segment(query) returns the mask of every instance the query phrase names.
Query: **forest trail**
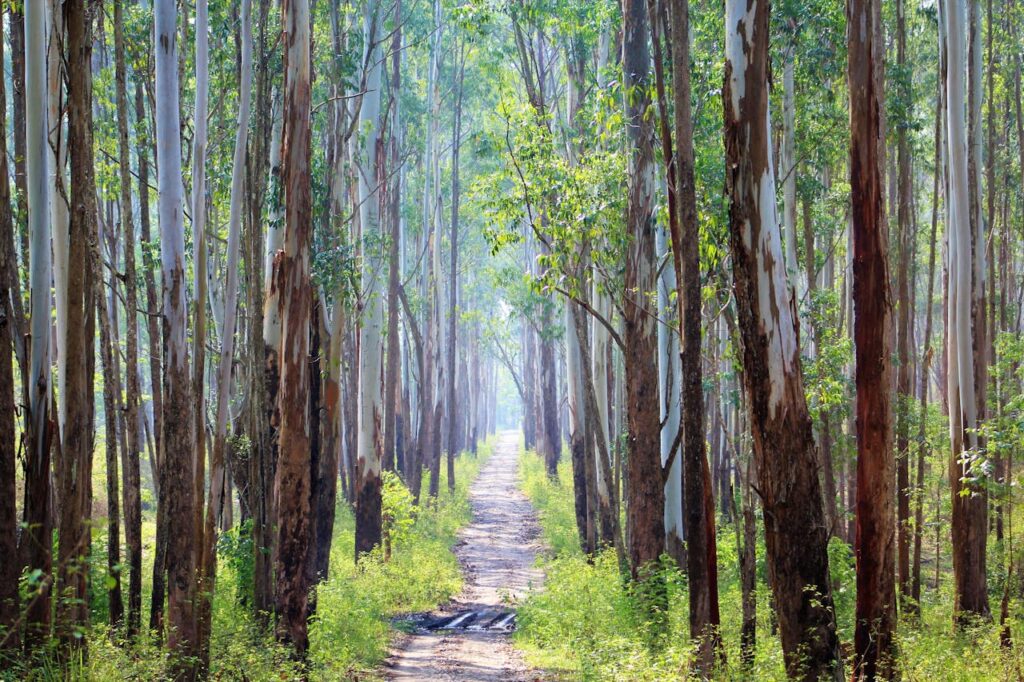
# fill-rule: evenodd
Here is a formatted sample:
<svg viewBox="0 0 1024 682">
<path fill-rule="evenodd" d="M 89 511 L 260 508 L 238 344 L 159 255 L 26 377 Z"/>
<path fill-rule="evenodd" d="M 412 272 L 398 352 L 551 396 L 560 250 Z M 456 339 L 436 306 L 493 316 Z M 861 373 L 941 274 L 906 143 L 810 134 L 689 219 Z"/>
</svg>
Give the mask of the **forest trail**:
<svg viewBox="0 0 1024 682">
<path fill-rule="evenodd" d="M 543 581 L 543 573 L 535 567 L 540 529 L 533 508 L 518 487 L 519 432 L 507 431 L 500 434 L 492 457 L 469 489 L 474 521 L 461 532 L 455 551 L 466 579 L 463 593 L 442 611 L 420 617 L 416 632 L 403 640 L 388 662 L 386 678 L 393 681 L 495 682 L 499 681 L 524 682 L 542 679 L 525 665 L 519 652 L 512 647 L 509 637 L 515 621 L 511 607 L 522 599 L 530 588 Z"/>
</svg>

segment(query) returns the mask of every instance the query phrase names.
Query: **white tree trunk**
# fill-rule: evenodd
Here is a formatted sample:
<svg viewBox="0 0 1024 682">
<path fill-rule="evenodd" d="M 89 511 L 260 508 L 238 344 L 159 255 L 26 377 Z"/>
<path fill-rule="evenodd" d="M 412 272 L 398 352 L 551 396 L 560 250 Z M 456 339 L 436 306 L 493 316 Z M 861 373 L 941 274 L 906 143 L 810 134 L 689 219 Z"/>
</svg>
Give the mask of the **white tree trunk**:
<svg viewBox="0 0 1024 682">
<path fill-rule="evenodd" d="M 976 405 L 972 351 L 971 300 L 972 273 L 969 190 L 967 166 L 967 136 L 964 118 L 966 105 L 964 79 L 966 63 L 965 0 L 951 0 L 946 9 L 946 28 L 948 63 L 947 85 L 948 123 L 949 199 L 948 257 L 949 267 L 948 348 L 947 386 L 949 401 L 951 439 L 954 453 L 962 452 L 964 431 L 976 426 Z M 968 448 L 973 448 L 976 440 L 973 431 L 967 431 Z"/>
<path fill-rule="evenodd" d="M 671 302 L 670 295 L 677 287 L 675 271 L 669 262 L 661 268 L 661 274 L 658 280 L 658 314 L 664 321 L 658 323 L 657 330 L 660 418 L 663 423 L 660 436 L 662 467 L 667 463 L 680 426 L 681 406 L 682 374 L 676 305 Z M 664 525 L 667 542 L 673 537 L 681 545 L 685 538 L 683 511 L 683 474 L 681 453 L 677 453 L 670 468 L 665 487 Z M 656 250 L 660 261 L 670 257 L 668 253 L 668 240 L 664 225 L 659 225 L 656 230 Z"/>
<path fill-rule="evenodd" d="M 56 314 L 56 352 L 58 395 L 58 419 L 59 433 L 62 440 L 68 407 L 66 400 L 66 364 L 68 300 L 69 218 L 67 175 L 65 171 L 67 158 L 67 135 L 62 131 L 63 123 L 62 111 L 64 22 L 61 0 L 50 0 L 47 4 L 50 28 L 47 49 L 47 117 L 48 147 L 51 157 L 49 166 L 50 214 L 50 225 L 52 244 L 54 299 Z"/>
<path fill-rule="evenodd" d="M 32 454 L 34 466 L 49 454 L 40 450 L 46 443 L 45 432 L 48 428 L 48 414 L 50 402 L 51 353 L 50 346 L 51 276 L 52 272 L 50 202 L 48 127 L 48 111 L 42 104 L 47 100 L 45 11 L 41 2 L 30 2 L 25 5 L 26 93 L 26 177 L 30 241 L 29 258 L 31 299 L 30 304 L 30 330 L 31 336 L 30 363 L 29 414 L 33 431 L 33 444 L 38 450 Z"/>
<path fill-rule="evenodd" d="M 380 224 L 380 191 L 379 154 L 381 90 L 383 69 L 380 42 L 382 19 L 378 0 L 370 0 L 367 4 L 363 20 L 365 87 L 360 109 L 360 129 L 366 133 L 358 166 L 358 188 L 362 255 L 359 366 L 358 419 L 356 502 L 357 507 L 356 546 L 357 555 L 371 550 L 380 542 L 380 476 L 383 452 L 383 431 L 384 419 L 382 393 L 383 355 L 382 335 L 383 323 L 383 284 L 386 280 L 383 253 L 383 237 Z"/>
<path fill-rule="evenodd" d="M 265 295 L 263 333 L 264 342 L 267 347 L 279 349 L 282 330 L 281 326 L 280 293 L 273 282 L 274 270 L 274 263 L 276 256 L 284 247 L 284 228 L 283 203 L 272 198 L 278 196 L 280 190 L 283 118 L 280 114 L 279 108 L 275 102 L 270 153 L 270 184 L 268 194 L 271 198 L 266 237 L 264 268 L 264 291 Z"/>
<path fill-rule="evenodd" d="M 797 211 L 795 153 L 795 104 L 794 59 L 795 46 L 791 44 L 786 47 L 784 55 L 783 86 L 783 138 L 780 168 L 783 178 L 785 247 L 785 264 L 790 284 L 796 291 L 799 278 L 796 231 Z"/>
</svg>

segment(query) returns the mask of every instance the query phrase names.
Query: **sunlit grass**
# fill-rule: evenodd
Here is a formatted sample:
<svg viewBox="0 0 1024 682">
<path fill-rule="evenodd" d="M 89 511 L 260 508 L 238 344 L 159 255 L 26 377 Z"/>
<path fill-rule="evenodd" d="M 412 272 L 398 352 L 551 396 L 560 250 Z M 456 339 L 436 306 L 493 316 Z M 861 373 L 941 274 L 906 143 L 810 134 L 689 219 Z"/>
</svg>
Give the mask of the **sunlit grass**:
<svg viewBox="0 0 1024 682">
<path fill-rule="evenodd" d="M 520 462 L 521 485 L 537 509 L 549 551 L 539 560 L 546 572 L 545 589 L 531 594 L 522 606 L 515 641 L 533 665 L 569 679 L 628 681 L 682 679 L 688 670 L 690 655 L 686 577 L 669 563 L 664 570 L 669 587 L 669 629 L 662 648 L 654 652 L 646 645 L 645 624 L 629 593 L 629 583 L 620 575 L 614 551 L 607 550 L 589 562 L 579 549 L 575 520 L 570 463 L 562 459 L 557 483 L 547 478 L 541 458 L 526 452 Z M 965 634 L 955 634 L 952 621 L 951 575 L 945 573 L 939 591 L 925 589 L 921 626 L 903 619 L 898 628 L 901 673 L 906 680 L 993 681 L 1021 679 L 1024 663 L 1020 647 L 1008 653 L 1000 649 L 997 624 L 984 624 Z M 715 680 L 786 680 L 781 647 L 771 627 L 763 537 L 758 537 L 758 611 L 757 648 L 752 666 L 742 667 L 739 648 L 742 603 L 735 531 L 731 524 L 718 525 L 719 595 L 726 663 L 716 671 Z M 846 651 L 851 651 L 856 590 L 852 550 L 839 540 L 831 541 L 830 558 L 839 633 Z M 990 575 L 990 601 L 998 619 L 997 577 Z M 1011 625 L 1016 642 L 1024 638 L 1024 629 L 1015 618 Z M 1022 614 L 1015 601 L 1010 614 Z M 931 587 L 931 575 L 923 577 Z"/>
<path fill-rule="evenodd" d="M 431 610 L 455 596 L 462 589 L 462 577 L 452 549 L 459 529 L 470 521 L 469 486 L 494 449 L 492 441 L 480 446 L 476 457 L 465 454 L 457 458 L 455 494 L 448 494 L 446 474 L 442 466 L 439 501 L 416 508 L 413 524 L 395 541 L 388 563 L 377 554 L 354 564 L 354 518 L 348 506 L 339 499 L 334 532 L 329 579 L 317 588 L 317 610 L 310 625 L 310 652 L 306 672 L 310 680 L 375 679 L 396 633 L 390 619 L 403 614 Z M 91 604 L 93 625 L 86 634 L 89 655 L 64 672 L 48 656 L 32 662 L 0 660 L 0 680 L 84 680 L 92 681 L 161 679 L 167 664 L 165 651 L 145 636 L 131 646 L 112 638 L 106 623 L 106 518 L 99 517 L 93 522 Z M 248 607 L 238 601 L 240 576 L 223 554 L 219 562 L 211 641 L 211 679 L 265 681 L 299 679 L 303 673 L 286 648 L 276 643 L 272 634 L 259 626 Z M 143 625 L 148 624 L 155 524 L 153 513 L 147 511 L 143 523 Z M 105 491 L 103 468 L 94 471 L 94 491 Z M 127 575 L 122 576 L 122 588 L 127 599 Z M 105 500 L 94 505 L 105 510 Z"/>
</svg>

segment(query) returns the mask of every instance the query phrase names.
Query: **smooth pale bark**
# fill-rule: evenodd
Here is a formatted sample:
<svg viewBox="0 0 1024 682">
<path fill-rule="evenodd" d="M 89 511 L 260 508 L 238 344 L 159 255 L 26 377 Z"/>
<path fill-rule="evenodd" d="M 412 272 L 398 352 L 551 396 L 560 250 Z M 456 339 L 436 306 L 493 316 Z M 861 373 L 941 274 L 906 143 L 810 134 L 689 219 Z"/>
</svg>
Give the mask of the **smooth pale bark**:
<svg viewBox="0 0 1024 682">
<path fill-rule="evenodd" d="M 974 247 L 971 230 L 969 176 L 966 156 L 968 143 L 964 119 L 965 101 L 964 75 L 966 64 L 965 0 L 950 0 L 945 13 L 946 52 L 948 65 L 946 98 L 949 190 L 948 195 L 949 216 L 947 252 L 949 264 L 947 322 L 947 395 L 950 418 L 951 451 L 949 477 L 952 490 L 952 536 L 954 579 L 954 611 L 958 623 L 964 624 L 971 616 L 990 617 L 986 583 L 987 503 L 985 493 L 965 480 L 976 473 L 974 457 L 978 444 L 976 429 L 978 419 L 975 362 L 975 330 L 972 321 L 972 303 L 975 279 L 975 261 L 982 256 Z"/>
<path fill-rule="evenodd" d="M 58 428 L 58 442 L 63 442 L 68 405 L 66 400 L 68 311 L 69 218 L 69 196 L 68 179 L 65 169 L 67 164 L 68 146 L 64 128 L 64 108 L 67 104 L 62 97 L 65 72 L 62 50 L 65 40 L 65 19 L 61 0 L 47 0 L 48 17 L 47 72 L 47 114 L 49 151 L 51 155 L 49 168 L 50 182 L 50 224 L 53 255 L 54 304 L 55 310 Z"/>
<path fill-rule="evenodd" d="M 383 269 L 383 238 L 380 223 L 381 194 L 379 188 L 382 178 L 380 143 L 380 118 L 382 73 L 383 69 L 379 37 L 382 18 L 378 1 L 368 2 L 363 19 L 365 86 L 360 112 L 360 129 L 366 131 L 358 169 L 359 211 L 363 260 L 361 279 L 362 308 L 360 318 L 359 365 L 359 429 L 355 484 L 356 500 L 356 533 L 355 550 L 357 558 L 380 544 L 382 527 L 381 496 L 381 464 L 383 456 L 382 344 L 384 292 L 381 285 Z"/>
<path fill-rule="evenodd" d="M 204 532 L 200 538 L 202 544 L 200 572 L 199 632 L 201 651 L 201 664 L 204 670 L 209 670 L 209 655 L 212 609 L 216 577 L 217 521 L 231 501 L 225 498 L 227 433 L 234 358 L 234 341 L 238 303 L 238 292 L 240 239 L 245 183 L 245 161 L 251 98 L 252 62 L 251 0 L 242 0 L 240 17 L 241 35 L 241 52 L 239 100 L 233 160 L 227 242 L 226 281 L 224 296 L 224 316 L 221 337 L 221 349 L 217 379 L 217 396 L 214 441 L 210 463 L 209 495 L 206 507 Z"/>
<path fill-rule="evenodd" d="M 307 621 L 309 612 L 306 564 L 311 527 L 311 503 L 310 438 L 307 407 L 310 389 L 309 356 L 310 309 L 312 297 L 310 278 L 310 248 L 312 235 L 310 101 L 311 55 L 309 0 L 285 0 L 282 8 L 285 63 L 282 170 L 284 193 L 284 249 L 275 268 L 275 280 L 281 303 L 280 445 L 275 484 L 275 510 L 277 514 L 276 582 L 277 638 L 294 647 L 297 655 L 303 658 L 308 647 Z"/>
<path fill-rule="evenodd" d="M 700 238 L 697 215 L 694 170 L 693 129 L 691 109 L 689 3 L 685 0 L 676 0 L 672 7 L 673 68 L 676 121 L 676 192 L 680 223 L 672 241 L 679 287 L 679 310 L 682 332 L 681 375 L 682 380 L 683 470 L 686 534 L 688 544 L 687 569 L 690 586 L 689 621 L 691 638 L 698 643 L 697 663 L 702 671 L 710 672 L 716 653 L 721 653 L 715 514 L 711 477 L 706 454 L 701 322 L 702 310 L 699 244 Z"/>
<path fill-rule="evenodd" d="M 789 675 L 808 680 L 843 679 L 828 568 L 828 532 L 824 517 L 816 452 L 802 379 L 795 306 L 783 264 L 780 229 L 775 207 L 775 187 L 770 144 L 768 77 L 769 8 L 765 3 L 728 0 L 726 4 L 726 53 L 723 98 L 727 189 L 730 200 L 730 240 L 743 364 L 754 456 L 764 513 L 766 552 L 783 650 Z"/>
<path fill-rule="evenodd" d="M 628 133 L 627 149 L 629 154 L 626 229 L 631 238 L 626 256 L 623 313 L 625 325 L 624 351 L 629 448 L 627 497 L 628 551 L 632 577 L 645 585 L 644 602 L 650 616 L 658 619 L 666 597 L 664 584 L 656 572 L 658 559 L 664 549 L 664 487 L 661 468 L 660 423 L 658 414 L 655 311 L 650 302 L 650 293 L 656 289 L 654 199 L 654 134 L 652 118 L 648 115 L 650 66 L 647 9 L 643 0 L 627 0 L 623 7 L 623 38 L 622 53 Z"/>
<path fill-rule="evenodd" d="M 176 32 L 177 8 L 174 0 L 157 0 L 154 11 L 156 82 L 155 108 L 158 173 L 158 212 L 160 232 L 162 276 L 163 375 L 164 415 L 163 421 L 160 504 L 165 507 L 165 527 L 178 530 L 167 534 L 166 563 L 167 585 L 167 647 L 172 653 L 172 677 L 191 675 L 197 645 L 194 612 L 195 580 L 195 558 L 192 534 L 181 530 L 195 527 L 194 453 L 193 422 L 187 340 L 187 290 L 183 209 L 184 203 L 181 168 L 177 40 Z"/>
<path fill-rule="evenodd" d="M 664 516 L 665 551 L 676 560 L 682 570 L 686 568 L 686 560 L 683 497 L 683 467 L 682 442 L 678 442 L 676 456 L 670 456 L 680 427 L 681 413 L 682 374 L 680 357 L 679 336 L 676 330 L 678 316 L 674 314 L 670 294 L 677 289 L 675 270 L 666 264 L 662 267 L 658 282 L 658 307 L 659 317 L 668 318 L 658 322 L 657 330 L 659 398 L 661 427 L 660 434 L 661 462 L 663 469 L 672 458 L 664 484 L 665 503 Z M 656 236 L 658 260 L 672 256 L 668 252 L 668 237 L 664 228 L 659 226 Z"/>
<path fill-rule="evenodd" d="M 206 409 L 205 394 L 207 326 L 206 312 L 208 293 L 206 230 L 206 158 L 207 150 L 209 70 L 208 37 L 209 28 L 207 0 L 197 0 L 195 16 L 195 105 L 193 121 L 191 218 L 192 222 L 193 260 L 192 340 L 193 375 L 192 380 L 193 416 L 195 490 L 194 525 L 197 570 L 202 571 L 202 549 L 205 545 L 203 538 L 204 527 L 202 518 L 206 463 Z"/>
<path fill-rule="evenodd" d="M 865 30 L 848 32 L 849 65 L 851 222 L 853 237 L 853 281 L 857 446 L 856 546 L 857 587 L 854 674 L 856 680 L 890 679 L 895 673 L 896 658 L 894 631 L 896 626 L 894 480 L 892 368 L 893 335 L 892 298 L 889 281 L 885 191 L 884 45 L 882 41 L 881 4 L 878 0 L 848 0 L 846 9 L 849 26 L 865 26 Z"/>
<path fill-rule="evenodd" d="M 126 434 L 121 457 L 123 476 L 123 510 L 129 581 L 127 619 L 126 623 L 129 636 L 137 635 L 141 621 L 141 587 L 142 569 L 140 451 L 140 389 L 138 359 L 138 331 L 136 311 L 138 307 L 135 252 L 135 234 L 132 205 L 132 186 L 128 129 L 127 72 L 125 63 L 124 12 L 123 3 L 114 3 L 114 22 L 116 101 L 118 124 L 118 156 L 120 167 L 120 211 L 124 250 L 126 329 L 125 363 L 126 379 L 125 412 Z"/>
</svg>

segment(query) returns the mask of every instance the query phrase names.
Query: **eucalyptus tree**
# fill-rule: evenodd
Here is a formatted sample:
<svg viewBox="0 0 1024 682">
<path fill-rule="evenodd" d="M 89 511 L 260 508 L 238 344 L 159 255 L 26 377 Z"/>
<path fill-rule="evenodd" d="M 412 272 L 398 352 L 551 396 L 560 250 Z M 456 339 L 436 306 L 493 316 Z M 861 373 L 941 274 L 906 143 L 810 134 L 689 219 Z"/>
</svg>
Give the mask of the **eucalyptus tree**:
<svg viewBox="0 0 1024 682">
<path fill-rule="evenodd" d="M 280 298 L 281 337 L 278 352 L 280 359 L 280 441 L 275 483 L 275 508 L 278 526 L 276 549 L 276 587 L 277 637 L 293 646 L 298 656 L 304 656 L 308 646 L 308 581 L 306 567 L 311 526 L 310 489 L 310 435 L 307 423 L 310 386 L 309 358 L 312 291 L 310 280 L 310 250 L 312 223 L 310 172 L 311 142 L 311 58 L 310 13 L 308 0 L 285 0 L 282 7 L 284 60 L 285 68 L 283 119 L 282 183 L 284 192 L 284 229 L 283 252 L 278 258 L 272 288 L 277 287 Z"/>
<path fill-rule="evenodd" d="M 97 232 L 92 127 L 92 30 L 84 0 L 70 0 L 63 5 L 67 35 L 66 50 L 68 106 L 68 144 L 71 162 L 68 234 L 68 258 L 76 266 L 69 269 L 65 302 L 67 311 L 67 336 L 64 344 L 66 376 L 64 386 L 65 421 L 57 472 L 61 496 L 58 551 L 59 562 L 58 589 L 60 597 L 57 612 L 60 640 L 65 647 L 78 647 L 85 642 L 76 631 L 89 623 L 88 564 L 92 460 L 95 309 L 95 287 L 96 255 L 94 247 Z"/>
<path fill-rule="evenodd" d="M 209 54 L 209 24 L 207 0 L 197 0 L 195 14 L 195 99 L 193 123 L 191 180 L 192 184 L 191 206 L 193 261 L 192 337 L 192 378 L 194 462 L 194 533 L 197 570 L 201 561 L 201 549 L 203 545 L 203 500 L 205 480 L 207 445 L 206 440 L 206 402 L 205 395 L 208 287 L 207 206 L 207 192 L 206 173 L 208 136 Z"/>
<path fill-rule="evenodd" d="M 953 489 L 952 508 L 952 541 L 955 584 L 954 609 L 958 623 L 965 623 L 963 616 L 989 617 L 990 613 L 986 584 L 987 498 L 974 480 L 979 475 L 977 366 L 981 363 L 974 310 L 983 291 L 980 280 L 984 271 L 980 266 L 984 252 L 979 238 L 982 228 L 972 220 L 967 153 L 969 143 L 964 118 L 966 104 L 964 81 L 967 68 L 965 0 L 948 0 L 944 14 L 948 71 L 946 84 L 947 144 L 949 222 L 947 232 L 948 274 L 947 343 L 947 395 L 950 417 L 951 453 L 948 478 Z"/>
<path fill-rule="evenodd" d="M 251 103 L 252 57 L 251 0 L 242 0 L 240 16 L 241 51 L 238 116 L 233 157 L 228 230 L 223 330 L 221 336 L 221 349 L 217 377 L 217 393 L 214 439 L 210 462 L 209 492 L 203 533 L 199 538 L 202 543 L 200 569 L 202 596 L 199 605 L 199 619 L 198 626 L 203 668 L 209 669 L 209 652 L 212 623 L 212 606 L 216 577 L 217 521 L 231 501 L 225 494 L 226 459 L 229 400 L 231 393 L 237 311 L 238 303 L 240 240 L 245 182 L 245 160 Z"/>
<path fill-rule="evenodd" d="M 625 328 L 623 353 L 625 368 L 626 405 L 629 439 L 627 509 L 630 566 L 633 578 L 650 585 L 651 608 L 658 609 L 665 596 L 657 574 L 656 563 L 664 548 L 664 484 L 662 474 L 657 390 L 656 313 L 650 301 L 650 293 L 656 290 L 654 196 L 654 133 L 652 121 L 647 112 L 650 102 L 650 63 L 647 6 L 642 0 L 627 0 L 623 6 L 623 32 L 622 57 L 627 134 L 628 176 L 626 227 L 630 240 L 626 255 L 623 306 Z"/>
<path fill-rule="evenodd" d="M 40 648 L 48 637 L 51 619 L 52 553 L 52 532 L 50 470 L 51 447 L 50 410 L 51 397 L 50 290 L 52 271 L 50 236 L 50 203 L 48 187 L 48 167 L 47 110 L 42 105 L 46 97 L 46 57 L 45 8 L 41 2 L 27 4 L 24 9 L 25 165 L 29 244 L 30 323 L 29 374 L 26 382 L 27 404 L 24 430 L 28 437 L 24 511 L 25 532 L 21 536 L 19 547 L 27 568 L 38 576 L 33 594 L 26 607 L 25 645 L 30 653 Z"/>
<path fill-rule="evenodd" d="M 126 378 L 125 412 L 126 432 L 122 455 L 123 485 L 123 508 L 129 579 L 127 625 L 127 633 L 133 637 L 140 629 L 142 590 L 142 526 L 140 458 L 141 429 L 140 414 L 140 389 L 138 355 L 138 325 L 136 311 L 138 306 L 135 227 L 133 217 L 131 164 L 130 159 L 126 55 L 123 2 L 114 5 L 114 39 L 118 149 L 121 228 L 123 233 L 126 324 L 125 366 Z"/>
<path fill-rule="evenodd" d="M 725 77 L 722 93 L 726 166 L 726 187 L 729 200 L 729 236 L 744 378 L 764 522 L 767 559 L 787 670 L 791 676 L 814 681 L 824 676 L 840 681 L 843 675 L 832 600 L 827 547 L 828 533 L 824 518 L 814 439 L 804 390 L 792 288 L 787 285 L 776 206 L 769 114 L 768 79 L 769 6 L 762 2 L 749 7 L 745 0 L 729 0 L 726 5 Z"/>
<path fill-rule="evenodd" d="M 895 517 L 893 511 L 895 468 L 893 445 L 892 365 L 893 331 L 885 199 L 884 47 L 881 18 L 881 3 L 874 0 L 847 0 L 847 18 L 851 26 L 863 26 L 864 30 L 848 31 L 850 118 L 850 148 L 851 224 L 853 244 L 853 275 L 854 333 L 856 347 L 857 477 L 856 527 L 857 587 L 854 674 L 856 680 L 890 679 L 895 673 Z"/>
<path fill-rule="evenodd" d="M 675 111 L 675 154 L 672 160 L 675 168 L 677 220 L 672 237 L 674 262 L 678 278 L 678 301 L 682 333 L 682 352 L 681 356 L 684 498 L 688 502 L 684 510 L 688 545 L 687 568 L 691 589 L 689 617 L 691 637 L 699 643 L 698 663 L 704 671 L 712 667 L 716 648 L 720 648 L 717 551 L 712 483 L 705 447 L 705 408 L 703 391 L 702 344 L 702 300 L 699 245 L 700 235 L 697 216 L 690 66 L 690 16 L 688 0 L 675 0 L 671 7 L 673 47 L 673 84 Z"/>
<path fill-rule="evenodd" d="M 160 504 L 165 510 L 167 527 L 181 529 L 195 528 L 195 472 L 192 403 L 186 335 L 187 319 L 187 285 L 186 281 L 182 175 L 181 171 L 177 31 L 177 7 L 174 0 L 158 0 L 154 8 L 155 96 L 156 146 L 158 170 L 158 209 L 162 271 L 163 382 L 164 410 L 162 441 L 164 458 L 160 468 Z M 197 645 L 194 609 L 195 585 L 195 558 L 192 532 L 168 533 L 165 568 L 167 577 L 167 646 L 176 657 L 172 664 L 176 675 L 188 674 Z"/>
<path fill-rule="evenodd" d="M 15 392 L 14 363 L 20 326 L 20 311 L 15 310 L 14 301 L 21 296 L 18 278 L 17 256 L 14 246 L 14 208 L 11 200 L 8 164 L 0 164 L 0 556 L 17 557 L 17 534 L 18 512 L 16 506 Z M 19 561 L 5 561 L 0 568 L 0 630 L 4 633 L 0 639 L 0 652 L 14 652 L 20 643 L 18 636 L 20 611 L 20 598 L 18 584 L 21 567 Z M 6 105 L 0 110 L 0 158 L 6 158 L 8 148 Z M 0 79 L 0 102 L 6 102 L 6 79 Z M 0 35 L 0 62 L 4 55 L 4 42 Z M 23 371 L 20 379 L 24 384 L 25 377 Z"/>
<path fill-rule="evenodd" d="M 383 15 L 378 0 L 368 0 L 363 15 L 363 61 L 365 89 L 359 111 L 360 128 L 364 131 L 358 174 L 359 214 L 363 260 L 361 279 L 361 302 L 359 352 L 359 423 L 358 449 L 354 485 L 357 520 L 355 551 L 358 556 L 369 552 L 381 542 L 381 506 L 382 502 L 381 465 L 383 454 L 384 420 L 382 396 L 383 364 L 383 250 L 384 242 L 380 215 L 383 154 L 379 153 L 381 138 L 381 95 L 383 63 L 381 44 Z"/>
</svg>

